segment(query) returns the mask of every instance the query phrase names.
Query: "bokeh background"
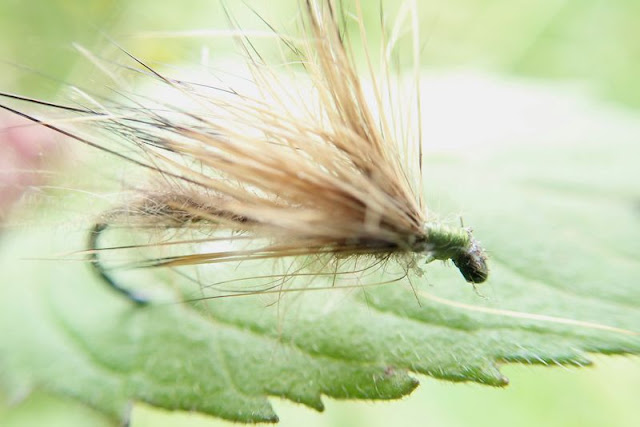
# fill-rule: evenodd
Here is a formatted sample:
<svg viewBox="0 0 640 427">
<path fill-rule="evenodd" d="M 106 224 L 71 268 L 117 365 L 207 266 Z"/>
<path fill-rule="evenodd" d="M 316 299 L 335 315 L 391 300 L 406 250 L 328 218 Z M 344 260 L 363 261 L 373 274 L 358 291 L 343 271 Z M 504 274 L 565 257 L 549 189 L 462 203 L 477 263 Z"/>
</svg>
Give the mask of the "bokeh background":
<svg viewBox="0 0 640 427">
<path fill-rule="evenodd" d="M 473 70 L 494 75 L 537 79 L 551 86 L 574 86 L 598 102 L 640 114 L 640 2 L 631 0 L 418 0 L 423 40 L 422 61 L 426 70 Z M 217 1 L 191 0 L 161 2 L 149 0 L 32 0 L 1 0 L 0 5 L 0 90 L 53 99 L 71 83 L 98 84 L 101 76 L 87 75 L 87 62 L 71 44 L 77 42 L 97 53 L 113 47 L 106 35 L 152 63 L 184 64 L 233 55 L 231 43 L 206 36 L 174 37 L 158 33 L 227 28 L 227 21 Z M 324 415 L 274 398 L 274 403 L 284 425 L 329 426 L 357 425 L 498 426 L 554 425 L 571 426 L 637 426 L 640 422 L 640 359 L 596 357 L 596 366 L 583 369 L 554 367 L 506 366 L 503 370 L 513 383 L 506 389 L 495 389 L 474 385 L 450 384 L 424 377 L 419 390 L 402 401 L 377 403 L 329 401 Z M 89 409 L 56 397 L 36 394 L 16 405 L 0 405 L 0 425 L 18 426 L 47 425 L 108 425 L 107 421 Z M 196 415 L 171 413 L 140 405 L 134 408 L 132 426 L 208 426 L 228 424 Z M 246 1 L 268 20 L 289 29 L 296 16 L 296 0 Z M 363 0 L 368 28 L 376 28 L 379 17 L 376 1 Z M 257 23 L 241 2 L 228 1 L 241 22 Z M 385 6 L 393 14 L 394 1 Z M 372 32 L 372 44 L 379 36 Z"/>
</svg>

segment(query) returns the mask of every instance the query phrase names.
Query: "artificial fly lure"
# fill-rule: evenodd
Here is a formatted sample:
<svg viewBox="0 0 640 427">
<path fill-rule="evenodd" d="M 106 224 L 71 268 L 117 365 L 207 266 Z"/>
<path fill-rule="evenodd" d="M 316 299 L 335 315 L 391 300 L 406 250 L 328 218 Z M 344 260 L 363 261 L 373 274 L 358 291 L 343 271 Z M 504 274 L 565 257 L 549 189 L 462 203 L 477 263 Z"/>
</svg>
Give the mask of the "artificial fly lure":
<svg viewBox="0 0 640 427">
<path fill-rule="evenodd" d="M 139 304 L 149 299 L 119 283 L 102 260 L 102 254 L 117 247 L 100 246 L 102 235 L 118 226 L 200 230 L 205 237 L 197 241 L 204 250 L 194 253 L 149 258 L 129 263 L 129 267 L 176 267 L 226 262 L 326 255 L 340 259 L 368 255 L 411 259 L 406 268 L 415 268 L 435 260 L 452 260 L 466 281 L 474 284 L 484 282 L 488 277 L 487 256 L 468 228 L 446 226 L 432 219 L 425 207 L 421 188 L 422 152 L 420 137 L 398 127 L 399 115 L 389 114 L 384 102 L 390 99 L 389 56 L 399 36 L 398 28 L 385 38 L 380 76 L 377 80 L 367 48 L 360 1 L 356 1 L 356 19 L 366 55 L 367 69 L 373 81 L 373 97 L 367 96 L 342 24 L 349 18 L 336 0 L 308 0 L 300 2 L 305 38 L 290 38 L 271 30 L 288 54 L 295 56 L 294 66 L 309 84 L 306 90 L 292 91 L 280 72 L 269 66 L 242 31 L 231 32 L 248 59 L 249 81 L 258 94 L 246 93 L 234 87 L 196 84 L 168 77 L 122 49 L 137 67 L 128 70 L 151 80 L 189 100 L 196 107 L 186 108 L 169 101 L 126 93 L 127 103 L 105 100 L 78 89 L 86 103 L 78 107 L 44 102 L 4 93 L 3 96 L 63 110 L 101 129 L 120 144 L 116 149 L 98 142 L 97 134 L 89 136 L 64 128 L 64 121 L 44 120 L 2 104 L 2 107 L 85 144 L 99 148 L 149 171 L 153 182 L 143 187 L 130 183 L 137 195 L 126 203 L 101 215 L 90 232 L 87 251 L 92 266 L 111 287 Z M 412 24 L 416 70 L 418 46 L 416 22 Z M 219 241 L 252 243 L 244 247 L 219 245 Z M 420 102 L 416 92 L 413 103 L 419 116 Z M 404 16 L 412 16 L 411 7 L 404 9 Z"/>
</svg>

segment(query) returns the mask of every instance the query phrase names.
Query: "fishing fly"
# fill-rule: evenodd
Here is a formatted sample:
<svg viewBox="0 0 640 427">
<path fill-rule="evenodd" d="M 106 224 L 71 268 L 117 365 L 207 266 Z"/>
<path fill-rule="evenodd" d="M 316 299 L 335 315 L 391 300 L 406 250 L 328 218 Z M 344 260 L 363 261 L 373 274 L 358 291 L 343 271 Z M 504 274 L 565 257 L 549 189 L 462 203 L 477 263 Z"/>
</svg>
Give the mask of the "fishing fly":
<svg viewBox="0 0 640 427">
<path fill-rule="evenodd" d="M 167 268 L 272 259 L 318 257 L 340 260 L 365 256 L 380 259 L 403 259 L 407 271 L 437 260 L 451 260 L 466 281 L 477 285 L 488 278 L 487 256 L 469 228 L 447 226 L 436 220 L 423 201 L 420 124 L 414 133 L 401 126 L 403 118 L 386 107 L 392 85 L 388 70 L 391 52 L 399 36 L 398 25 L 385 39 L 379 74 L 373 66 L 362 19 L 362 4 L 356 0 L 356 21 L 364 49 L 367 76 L 372 82 L 371 96 L 364 86 L 344 25 L 350 17 L 336 0 L 308 0 L 300 2 L 302 37 L 288 37 L 269 27 L 289 57 L 296 57 L 287 65 L 296 69 L 295 75 L 306 82 L 305 90 L 291 90 L 292 82 L 268 63 L 243 31 L 230 31 L 247 60 L 248 83 L 257 89 L 250 93 L 224 83 L 202 84 L 171 78 L 122 48 L 132 65 L 124 68 L 190 101 L 189 109 L 166 99 L 125 93 L 126 102 L 106 100 L 77 89 L 85 104 L 78 106 L 54 104 L 5 93 L 1 96 L 27 101 L 72 113 L 100 131 L 89 135 L 66 129 L 63 122 L 45 120 L 5 105 L 0 106 L 85 144 L 107 152 L 149 172 L 149 184 L 128 183 L 136 196 L 103 214 L 89 232 L 87 251 L 91 265 L 112 289 L 143 305 L 149 298 L 119 281 L 102 257 L 107 251 L 126 248 L 103 246 L 103 235 L 121 226 L 143 229 L 200 230 L 202 239 L 184 239 L 164 244 L 199 244 L 201 251 L 145 258 L 124 264 L 129 268 Z M 416 21 L 411 24 L 416 68 L 419 46 Z M 419 118 L 420 107 L 417 80 L 412 104 Z M 399 14 L 415 20 L 411 2 Z M 99 141 L 102 134 L 119 144 L 115 148 Z"/>
</svg>

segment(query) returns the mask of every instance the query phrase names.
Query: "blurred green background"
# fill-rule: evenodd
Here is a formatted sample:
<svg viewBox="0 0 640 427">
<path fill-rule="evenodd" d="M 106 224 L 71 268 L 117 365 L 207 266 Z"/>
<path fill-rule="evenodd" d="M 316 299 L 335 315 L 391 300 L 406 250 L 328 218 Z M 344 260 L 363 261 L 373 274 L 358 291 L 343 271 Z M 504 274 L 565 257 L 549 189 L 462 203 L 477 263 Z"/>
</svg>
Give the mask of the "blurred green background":
<svg viewBox="0 0 640 427">
<path fill-rule="evenodd" d="M 425 67 L 465 69 L 538 78 L 580 85 L 602 100 L 632 109 L 640 107 L 640 2 L 635 0 L 419 0 L 424 44 L 422 58 Z M 276 408 L 284 425 L 329 426 L 352 425 L 381 426 L 392 425 L 465 426 L 557 425 L 570 426 L 636 426 L 640 421 L 640 360 L 631 358 L 598 358 L 596 368 L 578 369 L 509 366 L 503 369 L 513 384 L 505 390 L 499 390 L 473 385 L 448 384 L 423 377 L 421 388 L 399 403 L 327 402 L 327 410 L 322 414 L 274 399 Z M 202 45 L 208 46 L 210 55 L 230 55 L 231 45 L 204 37 L 178 38 L 142 37 L 147 32 L 226 28 L 227 22 L 217 1 L 197 0 L 162 2 L 147 0 L 33 0 L 1 0 L 0 8 L 0 90 L 38 96 L 52 96 L 69 82 L 91 84 L 96 77 L 83 74 L 83 59 L 71 45 L 78 42 L 96 52 L 107 45 L 105 33 L 148 61 L 172 63 L 192 63 L 201 60 Z M 14 426 L 49 425 L 109 425 L 101 416 L 70 402 L 49 396 L 35 395 L 18 405 L 0 408 L 0 424 Z M 228 423 L 184 414 L 172 414 L 138 405 L 133 412 L 133 426 L 189 425 L 202 426 Z M 296 18 L 296 0 L 247 1 L 269 21 L 285 28 Z M 228 1 L 240 21 L 258 24 L 241 2 Z M 375 28 L 379 18 L 376 1 L 364 0 L 369 28 Z"/>
<path fill-rule="evenodd" d="M 422 62 L 428 66 L 476 68 L 503 73 L 582 82 L 603 97 L 633 107 L 640 107 L 640 82 L 637 75 L 640 65 L 640 2 L 632 0 L 418 0 L 423 46 Z M 93 48 L 105 33 L 150 60 L 173 62 L 197 58 L 202 44 L 218 48 L 213 54 L 222 54 L 225 48 L 207 41 L 206 37 L 183 39 L 149 38 L 139 37 L 142 33 L 154 31 L 177 31 L 227 28 L 227 23 L 217 0 L 191 0 L 164 2 L 149 0 L 35 0 L 27 3 L 19 0 L 3 0 L 0 4 L 0 56 L 2 60 L 29 67 L 53 77 L 64 79 L 80 57 L 70 44 L 74 41 Z M 286 26 L 296 19 L 296 0 L 247 0 L 248 4 L 276 26 Z M 3 86 L 29 90 L 40 79 L 20 69 L 3 66 L 1 75 Z M 379 27 L 378 1 L 363 0 L 368 28 Z M 241 22 L 251 13 L 239 1 L 227 1 Z M 399 2 L 382 0 L 390 17 Z"/>
</svg>

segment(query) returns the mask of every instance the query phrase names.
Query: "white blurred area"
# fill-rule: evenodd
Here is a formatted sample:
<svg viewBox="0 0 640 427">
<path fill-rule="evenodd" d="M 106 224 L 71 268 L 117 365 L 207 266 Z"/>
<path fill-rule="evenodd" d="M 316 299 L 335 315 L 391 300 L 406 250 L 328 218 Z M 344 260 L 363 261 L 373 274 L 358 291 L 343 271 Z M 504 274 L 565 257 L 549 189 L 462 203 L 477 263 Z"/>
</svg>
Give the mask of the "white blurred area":
<svg viewBox="0 0 640 427">
<path fill-rule="evenodd" d="M 640 114 L 604 102 L 591 92 L 586 84 L 573 84 L 495 75 L 479 72 L 461 70 L 435 73 L 425 73 L 421 83 L 423 132 L 426 150 L 449 151 L 482 150 L 490 147 L 507 146 L 579 145 L 605 143 L 621 136 L 626 138 L 640 135 Z"/>
</svg>

